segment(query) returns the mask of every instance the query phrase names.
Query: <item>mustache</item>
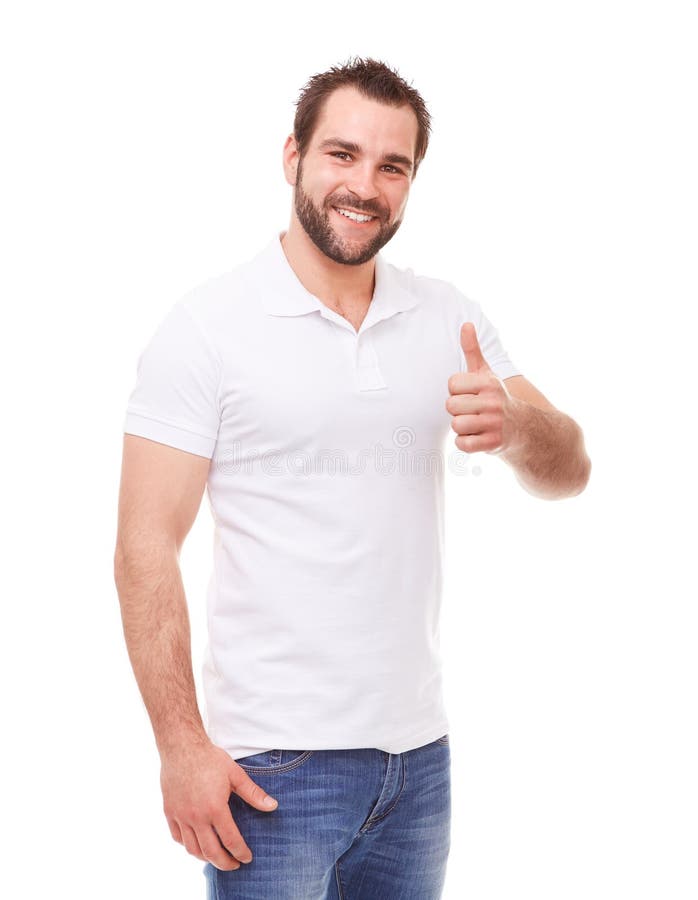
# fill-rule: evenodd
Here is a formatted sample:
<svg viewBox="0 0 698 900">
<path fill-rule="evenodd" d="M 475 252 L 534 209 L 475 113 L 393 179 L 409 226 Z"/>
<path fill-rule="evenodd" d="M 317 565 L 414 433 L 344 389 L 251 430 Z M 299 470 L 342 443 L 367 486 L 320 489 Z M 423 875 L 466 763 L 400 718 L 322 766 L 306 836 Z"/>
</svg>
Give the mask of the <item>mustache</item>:
<svg viewBox="0 0 698 900">
<path fill-rule="evenodd" d="M 334 207 L 347 207 L 368 215 L 375 216 L 382 220 L 387 219 L 389 212 L 386 208 L 370 201 L 362 201 L 355 195 L 349 194 L 347 195 L 333 196 L 327 199 L 327 204 Z"/>
</svg>

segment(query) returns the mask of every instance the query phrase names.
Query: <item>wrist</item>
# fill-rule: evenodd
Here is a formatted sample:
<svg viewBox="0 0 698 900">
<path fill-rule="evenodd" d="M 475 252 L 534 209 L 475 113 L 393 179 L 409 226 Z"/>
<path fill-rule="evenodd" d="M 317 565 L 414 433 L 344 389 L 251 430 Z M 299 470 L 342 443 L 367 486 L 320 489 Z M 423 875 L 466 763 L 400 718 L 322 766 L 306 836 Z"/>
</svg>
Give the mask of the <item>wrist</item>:
<svg viewBox="0 0 698 900">
<path fill-rule="evenodd" d="M 187 725 L 156 734 L 156 743 L 159 754 L 162 760 L 188 754 L 195 750 L 210 747 L 212 743 L 202 726 L 195 726 Z"/>
<path fill-rule="evenodd" d="M 503 446 L 493 452 L 510 465 L 514 465 L 526 449 L 527 435 L 530 425 L 531 412 L 533 407 L 527 402 L 509 395 L 505 420 L 506 426 L 506 440 Z"/>
</svg>

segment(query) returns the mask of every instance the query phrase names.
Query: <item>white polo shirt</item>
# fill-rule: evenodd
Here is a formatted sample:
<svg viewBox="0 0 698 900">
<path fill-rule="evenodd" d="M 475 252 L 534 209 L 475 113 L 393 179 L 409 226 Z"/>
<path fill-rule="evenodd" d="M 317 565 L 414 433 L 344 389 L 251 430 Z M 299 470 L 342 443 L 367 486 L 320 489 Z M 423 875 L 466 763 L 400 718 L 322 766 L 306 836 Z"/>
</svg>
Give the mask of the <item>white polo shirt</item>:
<svg viewBox="0 0 698 900">
<path fill-rule="evenodd" d="M 203 675 L 206 727 L 211 740 L 237 758 L 271 749 L 329 749 L 376 748 L 397 754 L 426 744 L 450 730 L 442 696 L 439 624 L 442 581 L 444 468 L 458 452 L 445 403 L 451 374 L 467 370 L 459 339 L 461 323 L 474 321 L 484 357 L 500 379 L 519 374 L 481 308 L 447 283 L 398 269 L 377 256 L 374 296 L 359 331 L 304 288 L 288 264 L 278 234 L 255 259 L 189 292 L 173 306 L 138 359 L 137 382 L 129 399 L 124 431 L 212 459 L 206 488 L 215 524 L 213 572 L 207 589 L 209 641 Z"/>
</svg>

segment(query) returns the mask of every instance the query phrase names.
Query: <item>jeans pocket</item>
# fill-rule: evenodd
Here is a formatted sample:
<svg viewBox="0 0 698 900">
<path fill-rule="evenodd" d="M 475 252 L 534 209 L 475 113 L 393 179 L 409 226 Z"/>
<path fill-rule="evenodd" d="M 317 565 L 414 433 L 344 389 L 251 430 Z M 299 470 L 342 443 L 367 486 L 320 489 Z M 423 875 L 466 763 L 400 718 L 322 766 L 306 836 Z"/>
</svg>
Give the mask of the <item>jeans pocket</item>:
<svg viewBox="0 0 698 900">
<path fill-rule="evenodd" d="M 314 751 L 308 750 L 270 750 L 237 759 L 235 762 L 248 773 L 261 774 L 279 774 L 297 768 L 310 759 Z"/>
</svg>

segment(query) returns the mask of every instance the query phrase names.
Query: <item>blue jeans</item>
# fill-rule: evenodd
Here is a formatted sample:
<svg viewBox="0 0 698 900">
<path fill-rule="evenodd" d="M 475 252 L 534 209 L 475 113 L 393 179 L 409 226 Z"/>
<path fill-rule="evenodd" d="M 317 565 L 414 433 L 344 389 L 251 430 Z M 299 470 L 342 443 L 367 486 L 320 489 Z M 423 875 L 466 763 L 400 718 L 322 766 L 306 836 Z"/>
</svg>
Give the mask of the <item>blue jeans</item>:
<svg viewBox="0 0 698 900">
<path fill-rule="evenodd" d="M 251 862 L 231 871 L 222 871 L 209 864 L 205 866 L 209 900 L 373 900 L 437 900 L 442 893 L 450 844 L 451 794 L 448 734 L 430 743 L 398 755 L 375 749 L 321 750 L 272 750 L 235 760 L 257 784 L 278 800 L 278 807 L 271 812 L 259 811 L 232 793 L 229 804 L 234 819 L 253 856 Z"/>
</svg>

